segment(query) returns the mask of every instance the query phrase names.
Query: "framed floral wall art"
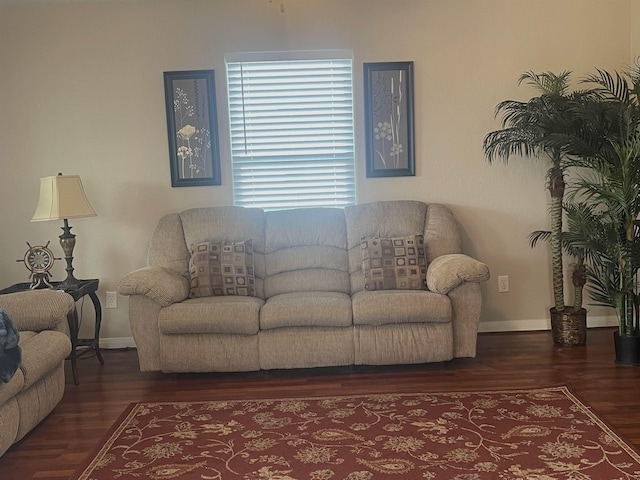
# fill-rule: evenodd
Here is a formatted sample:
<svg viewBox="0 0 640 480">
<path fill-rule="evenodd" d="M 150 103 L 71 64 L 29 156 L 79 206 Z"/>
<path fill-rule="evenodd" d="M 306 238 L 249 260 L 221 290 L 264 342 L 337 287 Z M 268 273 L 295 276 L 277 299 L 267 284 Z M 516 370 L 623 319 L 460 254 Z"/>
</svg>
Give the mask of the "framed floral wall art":
<svg viewBox="0 0 640 480">
<path fill-rule="evenodd" d="M 414 143 L 413 80 L 413 62 L 387 62 L 383 63 L 364 63 L 365 119 L 366 143 L 366 177 L 415 176 Z"/>
<path fill-rule="evenodd" d="M 195 71 L 186 71 L 164 72 L 164 80 L 171 178 L 172 187 L 211 185 L 221 185 L 216 103 L 214 70 L 199 70 Z"/>
</svg>

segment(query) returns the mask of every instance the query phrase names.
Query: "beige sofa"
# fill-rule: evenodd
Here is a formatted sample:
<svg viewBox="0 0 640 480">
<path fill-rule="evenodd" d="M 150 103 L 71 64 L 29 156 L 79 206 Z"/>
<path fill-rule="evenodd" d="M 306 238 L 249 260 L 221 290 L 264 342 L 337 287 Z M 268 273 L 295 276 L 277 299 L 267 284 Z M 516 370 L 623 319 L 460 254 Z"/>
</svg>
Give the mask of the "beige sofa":
<svg viewBox="0 0 640 480">
<path fill-rule="evenodd" d="M 22 364 L 8 383 L 0 383 L 0 456 L 12 445 L 21 439 L 50 413 L 62 398 L 65 387 L 64 362 L 71 350 L 71 343 L 67 334 L 67 315 L 75 305 L 71 296 L 59 290 L 39 290 L 0 295 L 0 307 L 7 311 L 20 333 L 20 346 L 22 350 Z"/>
<path fill-rule="evenodd" d="M 445 206 L 414 201 L 387 201 L 352 206 L 345 209 L 319 208 L 266 211 L 236 207 L 198 208 L 163 216 L 153 234 L 148 255 L 148 265 L 125 276 L 118 284 L 118 293 L 130 296 L 129 317 L 142 371 L 188 372 L 239 371 L 349 365 L 403 364 L 446 361 L 454 358 L 475 356 L 481 305 L 480 282 L 489 278 L 488 266 L 463 254 L 459 227 L 450 210 Z M 240 242 L 252 240 L 256 296 L 209 296 L 190 298 L 190 248 L 203 242 Z M 363 240 L 409 236 L 423 234 L 426 251 L 426 288 L 421 290 L 395 289 L 372 289 L 363 272 Z"/>
</svg>

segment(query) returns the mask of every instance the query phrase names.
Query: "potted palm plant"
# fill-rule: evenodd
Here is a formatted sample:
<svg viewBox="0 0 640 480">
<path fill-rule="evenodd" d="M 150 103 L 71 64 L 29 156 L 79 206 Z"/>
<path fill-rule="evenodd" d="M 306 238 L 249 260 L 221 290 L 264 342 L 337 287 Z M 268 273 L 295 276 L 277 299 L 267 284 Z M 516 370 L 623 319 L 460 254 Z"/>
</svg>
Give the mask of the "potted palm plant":
<svg viewBox="0 0 640 480">
<path fill-rule="evenodd" d="M 575 136 L 574 131 L 582 131 L 576 125 L 576 118 L 569 104 L 582 102 L 582 92 L 569 92 L 570 72 L 564 72 L 558 75 L 548 72 L 538 74 L 528 71 L 519 78 L 518 84 L 525 82 L 541 93 L 526 102 L 507 100 L 496 105 L 495 116 L 502 116 L 502 128 L 486 135 L 483 144 L 486 159 L 490 163 L 501 158 L 506 164 L 512 156 L 546 159 L 550 165 L 547 174 L 547 186 L 550 196 L 549 214 L 550 218 L 550 231 L 533 232 L 530 238 L 533 247 L 540 238 L 548 239 L 550 243 L 554 305 L 550 310 L 551 326 L 554 343 L 561 345 L 583 345 L 586 340 L 586 311 L 582 306 L 582 288 L 584 284 L 584 267 L 581 261 L 574 271 L 575 303 L 570 306 L 566 305 L 564 291 L 562 232 L 563 228 L 563 204 L 566 186 L 565 174 L 571 163 L 572 154 L 580 136 Z"/>
<path fill-rule="evenodd" d="M 640 209 L 640 71 L 636 69 L 625 73 L 612 75 L 604 70 L 585 79 L 594 85 L 592 102 L 573 105 L 572 112 L 588 120 L 584 128 L 599 132 L 600 144 L 589 153 L 577 156 L 572 162 L 582 172 L 570 186 L 568 199 L 573 206 L 567 210 L 568 224 L 568 243 L 584 250 L 587 261 L 587 273 L 590 297 L 599 305 L 614 308 L 618 317 L 619 327 L 614 336 L 617 363 L 640 365 L 640 314 L 636 280 L 640 261 L 640 231 L 638 225 Z"/>
</svg>

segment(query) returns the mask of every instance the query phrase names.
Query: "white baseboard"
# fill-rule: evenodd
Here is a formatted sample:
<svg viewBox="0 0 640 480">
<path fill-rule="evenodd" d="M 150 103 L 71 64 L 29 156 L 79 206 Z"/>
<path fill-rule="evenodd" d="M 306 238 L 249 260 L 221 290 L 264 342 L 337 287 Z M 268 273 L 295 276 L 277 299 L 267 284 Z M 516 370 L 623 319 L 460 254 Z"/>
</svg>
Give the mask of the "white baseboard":
<svg viewBox="0 0 640 480">
<path fill-rule="evenodd" d="M 100 349 L 113 349 L 132 348 L 136 347 L 135 343 L 132 337 L 118 337 L 114 338 L 100 338 Z"/>
<path fill-rule="evenodd" d="M 529 320 L 484 322 L 480 322 L 479 328 L 479 332 L 485 333 L 498 332 L 536 331 L 546 330 L 550 330 L 550 319 L 536 319 L 534 320 Z M 617 318 L 613 316 L 607 316 L 593 317 L 587 316 L 587 328 L 608 327 L 618 326 Z"/>
<path fill-rule="evenodd" d="M 481 322 L 479 326 L 479 332 L 485 333 L 502 332 L 541 331 L 550 329 L 550 323 L 549 319 L 537 319 L 533 320 L 504 321 L 486 322 Z M 114 338 L 100 338 L 100 347 L 103 349 L 111 349 L 136 348 L 135 343 L 132 337 L 118 337 Z M 618 326 L 616 317 L 607 316 L 593 317 L 587 316 L 587 328 L 608 327 Z"/>
</svg>

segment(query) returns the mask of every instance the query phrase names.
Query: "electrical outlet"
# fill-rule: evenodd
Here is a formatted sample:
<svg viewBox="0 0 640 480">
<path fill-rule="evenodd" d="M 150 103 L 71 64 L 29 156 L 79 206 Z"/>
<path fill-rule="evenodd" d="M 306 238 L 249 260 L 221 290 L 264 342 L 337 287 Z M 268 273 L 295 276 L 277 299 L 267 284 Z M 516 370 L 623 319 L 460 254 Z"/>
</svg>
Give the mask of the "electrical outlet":
<svg viewBox="0 0 640 480">
<path fill-rule="evenodd" d="M 498 292 L 501 293 L 505 293 L 509 292 L 509 278 L 506 274 L 502 276 L 498 276 Z"/>
<path fill-rule="evenodd" d="M 110 291 L 106 292 L 106 308 L 117 308 L 117 292 L 108 292 Z"/>
</svg>

